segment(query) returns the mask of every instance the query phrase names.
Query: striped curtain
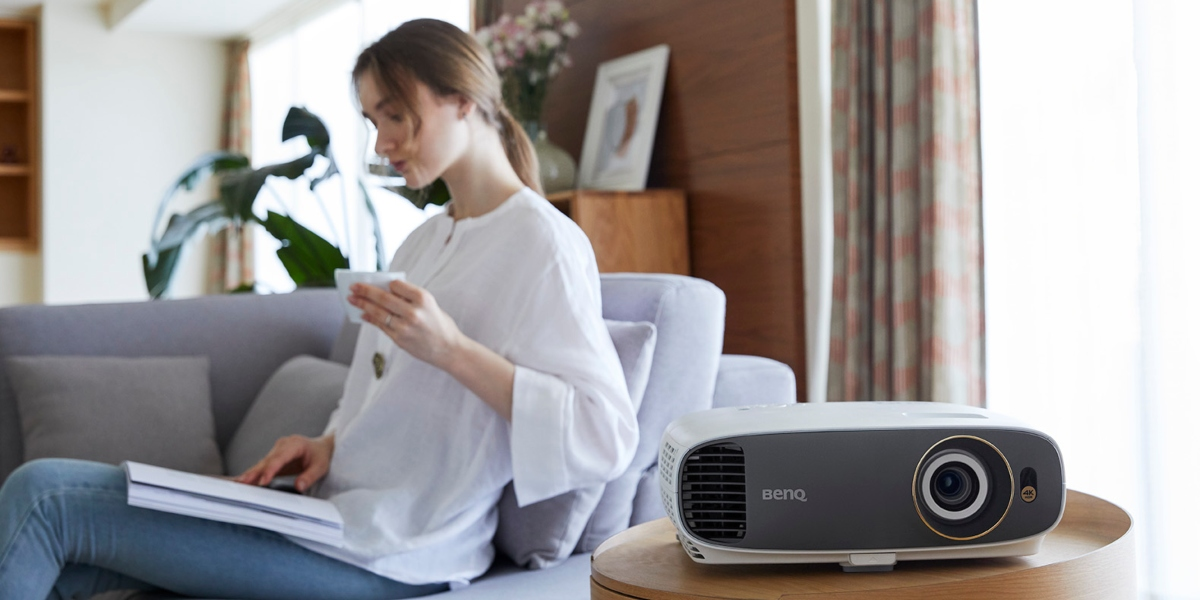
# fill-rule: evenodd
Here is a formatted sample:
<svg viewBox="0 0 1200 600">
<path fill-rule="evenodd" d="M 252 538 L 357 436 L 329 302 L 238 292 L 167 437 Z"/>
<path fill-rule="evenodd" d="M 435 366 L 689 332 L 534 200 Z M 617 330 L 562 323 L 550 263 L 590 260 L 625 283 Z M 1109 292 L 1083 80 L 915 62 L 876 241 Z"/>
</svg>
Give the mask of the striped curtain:
<svg viewBox="0 0 1200 600">
<path fill-rule="evenodd" d="M 834 266 L 828 395 L 830 401 L 879 400 L 939 401 L 980 406 L 984 404 L 984 342 L 977 42 L 974 0 L 838 0 L 834 2 L 832 55 L 833 69 Z"/>
<path fill-rule="evenodd" d="M 223 149 L 251 156 L 251 107 L 249 65 L 249 40 L 231 41 L 227 46 L 227 69 L 221 145 Z M 253 286 L 255 280 L 254 263 L 253 232 L 250 225 L 239 227 L 230 226 L 214 233 L 209 237 L 207 292 L 211 294 L 224 293 L 246 286 Z"/>
</svg>

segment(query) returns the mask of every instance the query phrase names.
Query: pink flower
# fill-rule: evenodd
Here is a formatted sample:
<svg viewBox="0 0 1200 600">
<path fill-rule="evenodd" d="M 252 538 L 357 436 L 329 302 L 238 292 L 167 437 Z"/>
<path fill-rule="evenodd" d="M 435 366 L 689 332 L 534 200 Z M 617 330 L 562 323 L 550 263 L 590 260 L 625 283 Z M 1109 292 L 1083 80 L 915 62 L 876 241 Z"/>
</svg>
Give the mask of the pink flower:
<svg viewBox="0 0 1200 600">
<path fill-rule="evenodd" d="M 537 0 L 527 4 L 523 11 L 515 16 L 508 14 L 501 15 L 495 23 L 478 31 L 475 38 L 492 54 L 494 67 L 499 72 L 510 72 L 534 85 L 541 85 L 558 75 L 563 69 L 573 65 L 565 51 L 567 42 L 581 33 L 578 24 L 569 20 L 569 14 L 560 0 Z"/>
<path fill-rule="evenodd" d="M 549 49 L 554 49 L 559 47 L 563 41 L 563 37 L 559 34 L 551 30 L 541 31 L 539 35 L 542 46 Z"/>
</svg>

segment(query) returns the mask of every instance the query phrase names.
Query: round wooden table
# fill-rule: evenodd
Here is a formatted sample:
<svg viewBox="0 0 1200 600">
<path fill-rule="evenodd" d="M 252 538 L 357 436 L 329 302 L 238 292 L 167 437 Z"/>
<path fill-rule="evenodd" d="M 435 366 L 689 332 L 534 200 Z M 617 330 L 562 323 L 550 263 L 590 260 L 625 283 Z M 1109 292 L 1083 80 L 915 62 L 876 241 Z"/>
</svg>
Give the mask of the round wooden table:
<svg viewBox="0 0 1200 600">
<path fill-rule="evenodd" d="M 901 561 L 891 573 L 843 573 L 838 565 L 713 565 L 693 563 L 675 538 L 675 529 L 666 518 L 636 526 L 609 539 L 594 552 L 592 560 L 591 596 L 593 600 L 627 600 L 631 598 L 667 600 L 728 598 L 742 600 L 833 598 L 840 600 L 863 599 L 955 599 L 964 598 L 1073 599 L 1133 599 L 1136 595 L 1134 544 L 1129 514 L 1111 503 L 1083 493 L 1069 491 L 1063 520 L 1046 538 L 1038 555 L 1020 558 L 937 561 Z"/>
</svg>

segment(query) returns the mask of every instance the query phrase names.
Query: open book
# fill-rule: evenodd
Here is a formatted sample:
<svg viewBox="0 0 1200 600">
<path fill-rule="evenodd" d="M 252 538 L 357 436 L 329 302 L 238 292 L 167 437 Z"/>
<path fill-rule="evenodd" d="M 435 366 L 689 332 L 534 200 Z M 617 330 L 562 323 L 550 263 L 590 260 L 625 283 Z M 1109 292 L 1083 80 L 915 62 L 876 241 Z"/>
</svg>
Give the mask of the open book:
<svg viewBox="0 0 1200 600">
<path fill-rule="evenodd" d="M 253 526 L 338 547 L 343 547 L 343 521 L 335 506 L 330 501 L 238 483 L 232 481 L 127 461 L 122 464 L 127 476 L 129 505 L 223 522 Z"/>
</svg>

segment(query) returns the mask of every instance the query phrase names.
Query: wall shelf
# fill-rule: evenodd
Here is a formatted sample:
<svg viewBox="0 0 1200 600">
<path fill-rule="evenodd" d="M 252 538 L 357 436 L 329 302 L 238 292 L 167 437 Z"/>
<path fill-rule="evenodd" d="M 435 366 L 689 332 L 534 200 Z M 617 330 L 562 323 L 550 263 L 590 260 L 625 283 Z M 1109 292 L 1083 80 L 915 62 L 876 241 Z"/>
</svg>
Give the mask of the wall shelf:
<svg viewBox="0 0 1200 600">
<path fill-rule="evenodd" d="M 38 251 L 40 195 L 40 130 L 38 126 L 36 66 L 36 23 L 32 21 L 12 20 L 0 20 L 0 251 Z"/>
<path fill-rule="evenodd" d="M 31 96 L 28 91 L 20 90 L 0 90 L 0 102 L 28 102 Z"/>
</svg>

